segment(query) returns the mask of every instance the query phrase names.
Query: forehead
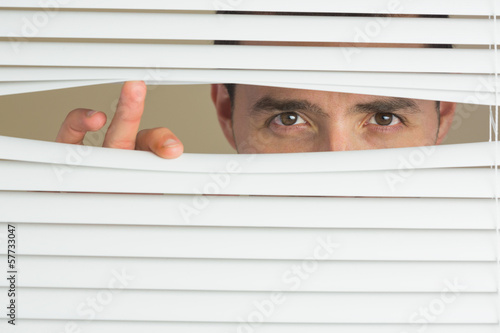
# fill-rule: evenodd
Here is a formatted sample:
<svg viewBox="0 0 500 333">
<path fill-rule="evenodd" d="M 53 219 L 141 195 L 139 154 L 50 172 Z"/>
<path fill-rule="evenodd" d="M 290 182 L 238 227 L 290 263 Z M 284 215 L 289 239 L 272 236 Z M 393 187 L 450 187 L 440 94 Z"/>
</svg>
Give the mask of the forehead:
<svg viewBox="0 0 500 333">
<path fill-rule="evenodd" d="M 314 100 L 319 103 L 346 102 L 351 101 L 369 101 L 380 97 L 370 95 L 354 94 L 325 91 L 286 88 L 250 85 L 237 85 L 237 94 L 245 96 L 248 100 L 260 100 L 264 95 L 278 99 L 287 99 L 292 98 L 301 99 L 309 99 Z"/>
</svg>

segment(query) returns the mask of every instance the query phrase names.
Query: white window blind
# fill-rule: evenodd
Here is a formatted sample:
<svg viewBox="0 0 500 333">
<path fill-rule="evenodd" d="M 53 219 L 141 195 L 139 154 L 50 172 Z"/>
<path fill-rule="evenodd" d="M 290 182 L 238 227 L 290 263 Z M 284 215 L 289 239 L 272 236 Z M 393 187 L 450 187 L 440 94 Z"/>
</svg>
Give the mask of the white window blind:
<svg viewBox="0 0 500 333">
<path fill-rule="evenodd" d="M 187 154 L 176 160 L 162 160 L 144 152 L 112 150 L 0 137 L 0 258 L 7 263 L 8 225 L 15 225 L 17 238 L 17 325 L 1 320 L 2 332 L 137 332 L 315 332 L 437 332 L 499 332 L 499 285 L 498 142 L 431 147 L 419 147 L 370 151 L 259 155 L 209 155 Z M 0 1 L 0 95 L 145 79 L 152 84 L 238 83 L 471 103 L 498 106 L 498 25 L 494 17 L 500 1 L 289 1 L 167 1 L 5 1 Z M 281 41 L 353 43 L 348 47 L 237 45 L 208 45 L 211 40 L 277 42 Z M 343 13 L 425 15 L 452 15 L 448 18 L 263 15 L 254 12 Z M 403 47 L 412 44 L 458 44 L 464 48 Z M 2 305 L 8 303 L 9 280 L 0 281 Z M 238 15 L 215 15 L 214 10 L 238 11 Z M 386 48 L 368 48 L 366 43 L 388 43 Z M 402 168 L 401 161 L 420 161 Z"/>
</svg>

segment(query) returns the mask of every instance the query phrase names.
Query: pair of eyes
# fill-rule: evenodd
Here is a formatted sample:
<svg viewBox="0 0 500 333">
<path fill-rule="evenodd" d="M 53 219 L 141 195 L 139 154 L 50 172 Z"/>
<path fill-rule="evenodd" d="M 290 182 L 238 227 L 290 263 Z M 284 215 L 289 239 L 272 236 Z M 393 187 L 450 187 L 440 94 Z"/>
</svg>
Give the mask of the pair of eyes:
<svg viewBox="0 0 500 333">
<path fill-rule="evenodd" d="M 300 115 L 295 112 L 286 112 L 280 114 L 276 116 L 273 120 L 276 124 L 283 126 L 290 126 L 307 123 Z M 372 116 L 368 122 L 369 124 L 373 124 L 381 126 L 393 126 L 401 123 L 401 120 L 395 115 L 391 113 L 377 113 Z"/>
</svg>

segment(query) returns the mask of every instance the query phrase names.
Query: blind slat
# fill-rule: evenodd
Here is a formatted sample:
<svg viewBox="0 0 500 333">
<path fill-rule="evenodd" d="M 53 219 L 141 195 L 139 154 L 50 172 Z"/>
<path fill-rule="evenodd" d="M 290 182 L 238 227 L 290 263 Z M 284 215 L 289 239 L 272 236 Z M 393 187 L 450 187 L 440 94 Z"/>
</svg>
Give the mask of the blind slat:
<svg viewBox="0 0 500 333">
<path fill-rule="evenodd" d="M 166 332 L 177 333 L 208 333 L 235 332 L 242 327 L 241 323 L 211 323 L 203 322 L 199 323 L 163 322 L 110 321 L 95 321 L 72 320 L 74 324 L 94 333 L 107 333 L 111 332 L 132 333 L 142 330 L 152 333 L 162 333 Z M 329 333 L 333 332 L 354 333 L 388 333 L 409 332 L 415 329 L 415 325 L 410 324 L 400 325 L 393 325 L 374 324 L 370 325 L 356 324 L 286 324 L 265 323 L 258 325 L 259 333 Z M 68 326 L 67 321 L 49 320 L 28 320 L 24 319 L 21 326 L 8 325 L 6 321 L 0 322 L 0 328 L 6 328 L 1 332 L 10 333 L 30 333 L 34 332 L 43 333 L 63 332 Z M 426 325 L 426 332 L 433 333 L 482 333 L 497 333 L 497 324 L 442 325 Z"/>
<path fill-rule="evenodd" d="M 329 1 L 319 0 L 312 0 L 305 2 L 301 0 L 275 0 L 229 1 L 197 0 L 145 0 L 138 3 L 132 0 L 76 0 L 69 2 L 60 2 L 55 6 L 49 2 L 45 4 L 35 0 L 25 0 L 21 2 L 14 0 L 1 0 L 0 8 L 42 8 L 55 9 L 62 8 L 91 9 L 130 9 L 163 10 L 198 10 L 257 11 L 280 12 L 328 12 L 360 13 L 414 14 L 425 14 L 434 15 L 438 14 L 461 15 L 492 15 L 494 11 L 494 3 L 498 4 L 498 0 L 477 0 L 473 2 L 466 0 L 442 0 L 438 2 L 431 0 L 422 0 L 418 1 L 404 0 L 389 3 L 385 0 L 352 0 L 347 2 L 340 0 Z"/>
<path fill-rule="evenodd" d="M 495 261 L 495 231 L 473 230 L 354 230 L 290 229 L 206 227 L 175 227 L 143 226 L 139 228 L 134 226 L 76 225 L 42 225 L 24 224 L 19 227 L 23 242 L 19 244 L 17 255 L 115 256 L 121 257 L 184 258 L 245 259 L 269 259 L 300 260 L 313 256 L 316 248 L 320 248 L 322 260 L 357 260 L 392 261 L 397 260 L 420 261 Z M 6 254 L 5 247 L 0 253 Z M 325 256 L 326 251 L 331 257 Z"/>
<path fill-rule="evenodd" d="M 298 89 L 303 89 L 372 95 L 379 96 L 384 96 L 430 100 L 435 100 L 453 102 L 467 102 L 479 105 L 495 105 L 497 101 L 494 93 L 490 92 L 456 91 L 443 90 L 415 89 L 377 87 L 325 85 L 281 82 L 280 83 L 265 81 L 251 81 L 242 79 L 232 81 L 238 83 L 285 88 Z M 79 87 L 134 80 L 143 80 L 144 78 L 137 78 L 130 77 L 120 80 L 95 80 L 57 81 L 53 80 L 47 81 L 0 82 L 0 96 L 68 88 Z M 181 82 L 168 80 L 156 80 L 152 81 L 145 80 L 146 84 L 151 85 L 165 84 L 169 85 L 178 84 L 208 84 L 214 82 L 202 81 L 195 82 L 189 81 L 185 81 Z"/>
<path fill-rule="evenodd" d="M 60 12 L 51 19 L 51 23 L 42 29 L 36 30 L 25 23 L 37 15 L 37 11 L 25 11 L 5 10 L 0 12 L 0 20 L 4 23 L 0 28 L 0 37 L 21 38 L 31 37 L 42 38 L 78 38 L 188 40 L 274 41 L 296 42 L 387 43 L 422 44 L 463 44 L 486 45 L 494 44 L 494 21 L 483 19 L 446 19 L 424 18 L 379 18 L 378 21 L 372 17 L 338 17 L 251 15 L 231 15 L 222 19 L 216 15 L 188 14 L 137 13 L 121 12 L 117 13 L 103 12 Z M 371 28 L 375 24 L 381 33 L 374 34 L 367 27 Z M 496 36 L 500 36 L 500 27 L 498 27 Z"/>
<path fill-rule="evenodd" d="M 374 198 L 264 197 L 214 196 L 207 197 L 182 195 L 154 196 L 75 193 L 48 193 L 0 192 L 0 200 L 3 204 L 0 222 L 13 223 L 41 223 L 131 225 L 211 226 L 281 228 L 317 228 L 334 229 L 338 228 L 405 229 L 454 229 L 495 230 L 495 205 L 492 199 L 472 199 Z M 382 207 L 392 207 L 381 214 L 373 214 Z M 297 210 L 277 209 L 277 207 L 302 207 Z M 356 211 L 357 220 L 352 218 L 352 211 Z M 93 208 L 89 210 L 82 210 L 81 206 Z M 30 209 L 25 210 L 28 201 Z"/>
<path fill-rule="evenodd" d="M 207 174 L 124 170 L 105 168 L 59 166 L 55 165 L 5 161 L 0 166 L 0 191 L 58 191 L 81 192 L 186 194 L 265 195 L 306 196 L 354 196 L 377 197 L 433 197 L 466 198 L 492 198 L 495 194 L 494 170 L 486 169 L 447 169 L 415 170 L 409 177 L 396 171 L 390 171 L 299 174 L 234 174 L 224 180 L 217 180 Z M 266 183 L 265 187 L 260 184 Z M 353 187 L 354 183 L 359 185 Z M 460 183 L 460 187 L 455 186 Z"/>
<path fill-rule="evenodd" d="M 255 310 L 255 303 L 270 299 L 273 293 L 201 292 L 175 291 L 122 291 L 112 295 L 112 305 L 100 312 L 94 311 L 96 320 L 123 320 L 230 322 L 240 322 L 241 314 L 249 314 Z M 284 293 L 286 303 L 268 317 L 266 323 L 383 323 L 404 324 L 408 323 L 408 314 L 417 313 L 420 307 L 442 297 L 441 293 L 417 294 L 412 293 L 394 294 L 371 294 L 369 298 L 362 294 L 350 293 Z M 40 319 L 44 318 L 51 319 L 56 316 L 63 320 L 81 319 L 82 316 L 89 316 L 88 312 L 83 315 L 81 303 L 96 295 L 100 290 L 48 289 L 30 289 L 21 290 L 24 303 L 20 319 L 25 318 Z M 497 323 L 496 304 L 496 293 L 489 294 L 459 294 L 453 303 L 432 324 L 454 323 L 487 324 Z M 0 292 L 6 292 L 6 288 L 0 288 Z M 80 313 L 74 311 L 80 307 Z"/>
<path fill-rule="evenodd" d="M 278 83 L 266 81 L 251 81 L 242 79 L 232 81 L 237 83 L 276 87 L 296 89 L 303 89 L 372 95 L 379 96 L 384 96 L 430 100 L 435 100 L 453 102 L 467 102 L 479 105 L 495 105 L 497 101 L 494 93 L 490 92 L 455 91 L 443 90 L 415 89 L 375 87 L 324 85 L 282 82 Z M 53 80 L 47 81 L 0 82 L 0 96 L 51 90 L 121 82 L 121 81 L 140 80 L 145 78 L 137 78 L 130 77 L 120 80 L 95 80 L 57 81 Z M 145 80 L 146 84 L 151 85 L 165 84 L 169 85 L 178 84 L 208 84 L 214 82 L 202 81 L 195 82 L 187 81 L 182 82 L 167 80 L 156 80 L 152 81 Z"/>
<path fill-rule="evenodd" d="M 231 291 L 264 291 L 287 290 L 299 292 L 442 292 L 445 281 L 467 285 L 466 293 L 477 292 L 496 292 L 495 268 L 497 263 L 492 262 L 348 262 L 328 262 L 322 261 L 314 263 L 302 261 L 247 260 L 181 259 L 123 258 L 56 256 L 19 256 L 19 263 L 23 276 L 17 287 L 96 289 L 108 289 L 109 277 L 115 274 L 134 276 L 135 280 L 123 289 L 148 290 L 208 290 Z M 293 273 L 294 267 L 306 267 L 314 276 L 302 283 L 298 282 Z M 8 280 L 0 280 L 0 286 L 8 287 Z M 6 256 L 0 256 L 2 260 L 7 261 Z"/>
<path fill-rule="evenodd" d="M 155 68 L 151 69 L 143 68 L 112 68 L 34 67 L 0 67 L 1 82 L 17 83 L 25 81 L 62 81 L 85 80 L 145 80 L 159 84 L 166 84 L 170 81 L 175 82 L 197 82 L 224 83 L 268 82 L 272 83 L 278 81 L 283 83 L 335 85 L 342 86 L 361 86 L 414 89 L 429 89 L 459 91 L 464 91 L 470 94 L 489 92 L 493 92 L 495 84 L 494 78 L 490 75 L 458 74 L 397 73 L 330 72 L 303 71 L 221 70 L 192 70 Z"/>
<path fill-rule="evenodd" d="M 172 160 L 162 159 L 148 152 L 111 149 L 98 147 L 82 147 L 73 145 L 2 136 L 0 136 L 0 159 L 25 162 L 35 162 L 72 167 L 83 166 L 144 171 L 168 171 L 186 173 L 269 174 L 288 174 L 360 171 L 400 170 L 442 168 L 485 167 L 489 167 L 495 164 L 495 144 L 487 142 L 464 144 L 355 151 L 317 152 L 286 154 L 183 154 L 180 158 Z M 309 159 L 315 159 L 316 163 L 310 163 Z M 288 167 L 283 168 L 281 162 Z"/>
<path fill-rule="evenodd" d="M 69 66 L 92 67 L 137 67 L 160 68 L 194 68 L 295 70 L 393 72 L 458 73 L 493 74 L 495 70 L 494 62 L 495 58 L 493 50 L 479 49 L 455 49 L 403 48 L 399 49 L 385 48 L 336 48 L 292 46 L 220 45 L 169 45 L 147 44 L 99 43 L 15 42 L 0 42 L 0 52 L 4 55 L 0 61 L 0 66 Z M 312 63 L 309 59 L 316 59 Z M 370 61 L 377 58 L 376 62 Z"/>
</svg>

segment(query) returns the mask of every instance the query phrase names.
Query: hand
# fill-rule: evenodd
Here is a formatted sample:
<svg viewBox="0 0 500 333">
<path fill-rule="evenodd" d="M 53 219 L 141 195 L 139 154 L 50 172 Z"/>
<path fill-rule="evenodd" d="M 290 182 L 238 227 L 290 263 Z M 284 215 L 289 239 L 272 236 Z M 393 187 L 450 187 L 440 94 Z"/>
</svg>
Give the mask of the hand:
<svg viewBox="0 0 500 333">
<path fill-rule="evenodd" d="M 115 148 L 132 150 L 132 149 L 148 151 L 152 152 L 161 157 L 170 159 L 179 157 L 183 152 L 183 145 L 177 137 L 167 128 L 158 128 L 143 130 L 137 133 L 144 109 L 144 104 L 147 90 L 145 83 L 141 81 L 124 82 L 115 114 L 107 131 L 105 136 L 103 147 Z M 87 109 L 75 109 L 68 114 L 62 125 L 56 138 L 56 142 L 82 145 L 85 136 L 87 132 L 98 131 L 106 124 L 106 117 L 105 113 Z"/>
</svg>

